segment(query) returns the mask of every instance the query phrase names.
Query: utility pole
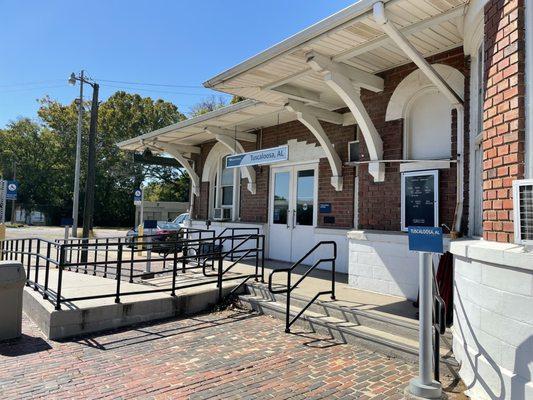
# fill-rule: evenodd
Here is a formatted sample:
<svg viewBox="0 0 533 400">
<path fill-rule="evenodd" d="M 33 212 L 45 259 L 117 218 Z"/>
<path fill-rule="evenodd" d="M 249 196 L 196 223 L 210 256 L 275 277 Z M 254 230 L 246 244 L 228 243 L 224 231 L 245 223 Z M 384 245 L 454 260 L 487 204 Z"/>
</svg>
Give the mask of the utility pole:
<svg viewBox="0 0 533 400">
<path fill-rule="evenodd" d="M 80 74 L 80 91 L 78 107 L 78 118 L 77 133 L 76 150 L 75 171 L 74 186 L 72 219 L 73 217 L 72 236 L 77 238 L 78 219 L 79 207 L 80 175 L 82 136 L 83 114 L 83 95 L 84 73 L 83 69 Z"/>
<path fill-rule="evenodd" d="M 15 204 L 16 200 L 14 198 L 12 201 L 11 224 L 14 225 L 16 221 L 15 218 Z M 13 181 L 17 180 L 16 179 L 16 161 L 13 161 Z"/>
<path fill-rule="evenodd" d="M 87 176 L 85 192 L 84 214 L 83 219 L 83 238 L 89 238 L 89 232 L 92 228 L 93 220 L 94 200 L 95 190 L 95 163 L 96 159 L 95 155 L 96 151 L 95 147 L 98 117 L 98 99 L 99 85 L 96 83 L 92 83 L 93 91 L 89 136 L 88 166 L 87 171 Z"/>
</svg>

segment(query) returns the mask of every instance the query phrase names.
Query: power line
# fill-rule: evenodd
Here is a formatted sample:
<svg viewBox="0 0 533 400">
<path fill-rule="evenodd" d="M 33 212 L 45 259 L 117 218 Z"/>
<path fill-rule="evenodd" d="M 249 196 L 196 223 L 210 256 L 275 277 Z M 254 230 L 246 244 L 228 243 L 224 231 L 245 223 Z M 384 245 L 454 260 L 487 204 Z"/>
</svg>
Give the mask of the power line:
<svg viewBox="0 0 533 400">
<path fill-rule="evenodd" d="M 206 88 L 200 85 L 188 85 L 166 84 L 150 83 L 142 82 L 122 81 L 116 80 L 96 79 L 97 81 L 102 82 L 106 82 L 117 83 L 135 85 L 147 86 L 166 87 L 185 88 L 202 89 L 206 89 Z"/>
<path fill-rule="evenodd" d="M 141 88 L 135 87 L 121 86 L 105 84 L 102 84 L 102 86 L 115 88 L 139 91 L 144 91 L 162 93 L 180 95 L 188 95 L 205 97 L 206 95 L 205 94 L 197 93 L 178 92 L 168 91 L 153 89 Z"/>
</svg>

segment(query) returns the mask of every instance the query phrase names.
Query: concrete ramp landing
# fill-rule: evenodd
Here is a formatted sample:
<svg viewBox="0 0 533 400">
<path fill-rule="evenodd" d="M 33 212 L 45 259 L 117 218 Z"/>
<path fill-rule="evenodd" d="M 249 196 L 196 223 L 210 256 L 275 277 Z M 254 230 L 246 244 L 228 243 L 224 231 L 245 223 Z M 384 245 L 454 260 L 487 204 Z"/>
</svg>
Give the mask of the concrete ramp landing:
<svg viewBox="0 0 533 400">
<path fill-rule="evenodd" d="M 198 313 L 214 306 L 218 301 L 218 290 L 214 283 L 192 288 L 177 290 L 175 296 L 171 296 L 169 291 L 157 293 L 127 294 L 136 292 L 149 291 L 159 288 L 165 289 L 164 285 L 154 285 L 149 283 L 136 283 L 120 282 L 120 303 L 115 303 L 115 297 L 100 298 L 76 301 L 61 301 L 61 310 L 55 310 L 55 297 L 57 293 L 57 269 L 50 269 L 49 299 L 43 299 L 42 293 L 30 287 L 25 287 L 23 299 L 23 309 L 27 316 L 34 321 L 48 339 L 60 339 L 88 333 L 102 331 L 155 320 Z M 64 271 L 62 279 L 61 299 L 103 295 L 115 293 L 117 283 L 115 279 L 74 272 Z M 188 273 L 179 276 L 180 283 L 192 282 L 199 279 L 199 274 Z M 239 282 L 224 282 L 224 293 L 229 293 Z"/>
</svg>

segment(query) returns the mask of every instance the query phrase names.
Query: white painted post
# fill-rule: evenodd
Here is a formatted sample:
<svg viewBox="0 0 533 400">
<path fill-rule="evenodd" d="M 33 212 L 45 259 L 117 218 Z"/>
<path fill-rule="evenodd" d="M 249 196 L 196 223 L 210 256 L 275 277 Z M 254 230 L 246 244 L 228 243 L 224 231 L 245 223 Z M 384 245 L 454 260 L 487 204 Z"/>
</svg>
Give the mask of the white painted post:
<svg viewBox="0 0 533 400">
<path fill-rule="evenodd" d="M 426 252 L 419 252 L 419 285 L 420 289 L 419 298 L 419 377 L 411 379 L 408 389 L 411 394 L 418 397 L 428 399 L 436 399 L 441 398 L 442 392 L 441 386 L 439 382 L 432 379 L 432 304 L 433 300 L 432 285 L 432 265 L 431 261 L 432 253 Z M 439 360 L 434 361 L 439 363 Z"/>
</svg>

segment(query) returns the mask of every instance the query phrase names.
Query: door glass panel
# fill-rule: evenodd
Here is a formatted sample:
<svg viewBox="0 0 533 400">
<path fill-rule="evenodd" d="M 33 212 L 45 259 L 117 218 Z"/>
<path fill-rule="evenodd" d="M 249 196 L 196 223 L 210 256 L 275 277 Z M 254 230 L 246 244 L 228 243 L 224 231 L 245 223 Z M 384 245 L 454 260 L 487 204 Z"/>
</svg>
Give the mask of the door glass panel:
<svg viewBox="0 0 533 400">
<path fill-rule="evenodd" d="M 274 193 L 273 216 L 273 224 L 287 224 L 287 213 L 289 205 L 289 194 L 290 172 L 279 172 L 274 174 Z"/>
<path fill-rule="evenodd" d="M 304 225 L 309 226 L 313 225 L 314 185 L 314 170 L 303 170 L 297 172 L 297 193 L 296 216 L 296 225 Z"/>
</svg>

